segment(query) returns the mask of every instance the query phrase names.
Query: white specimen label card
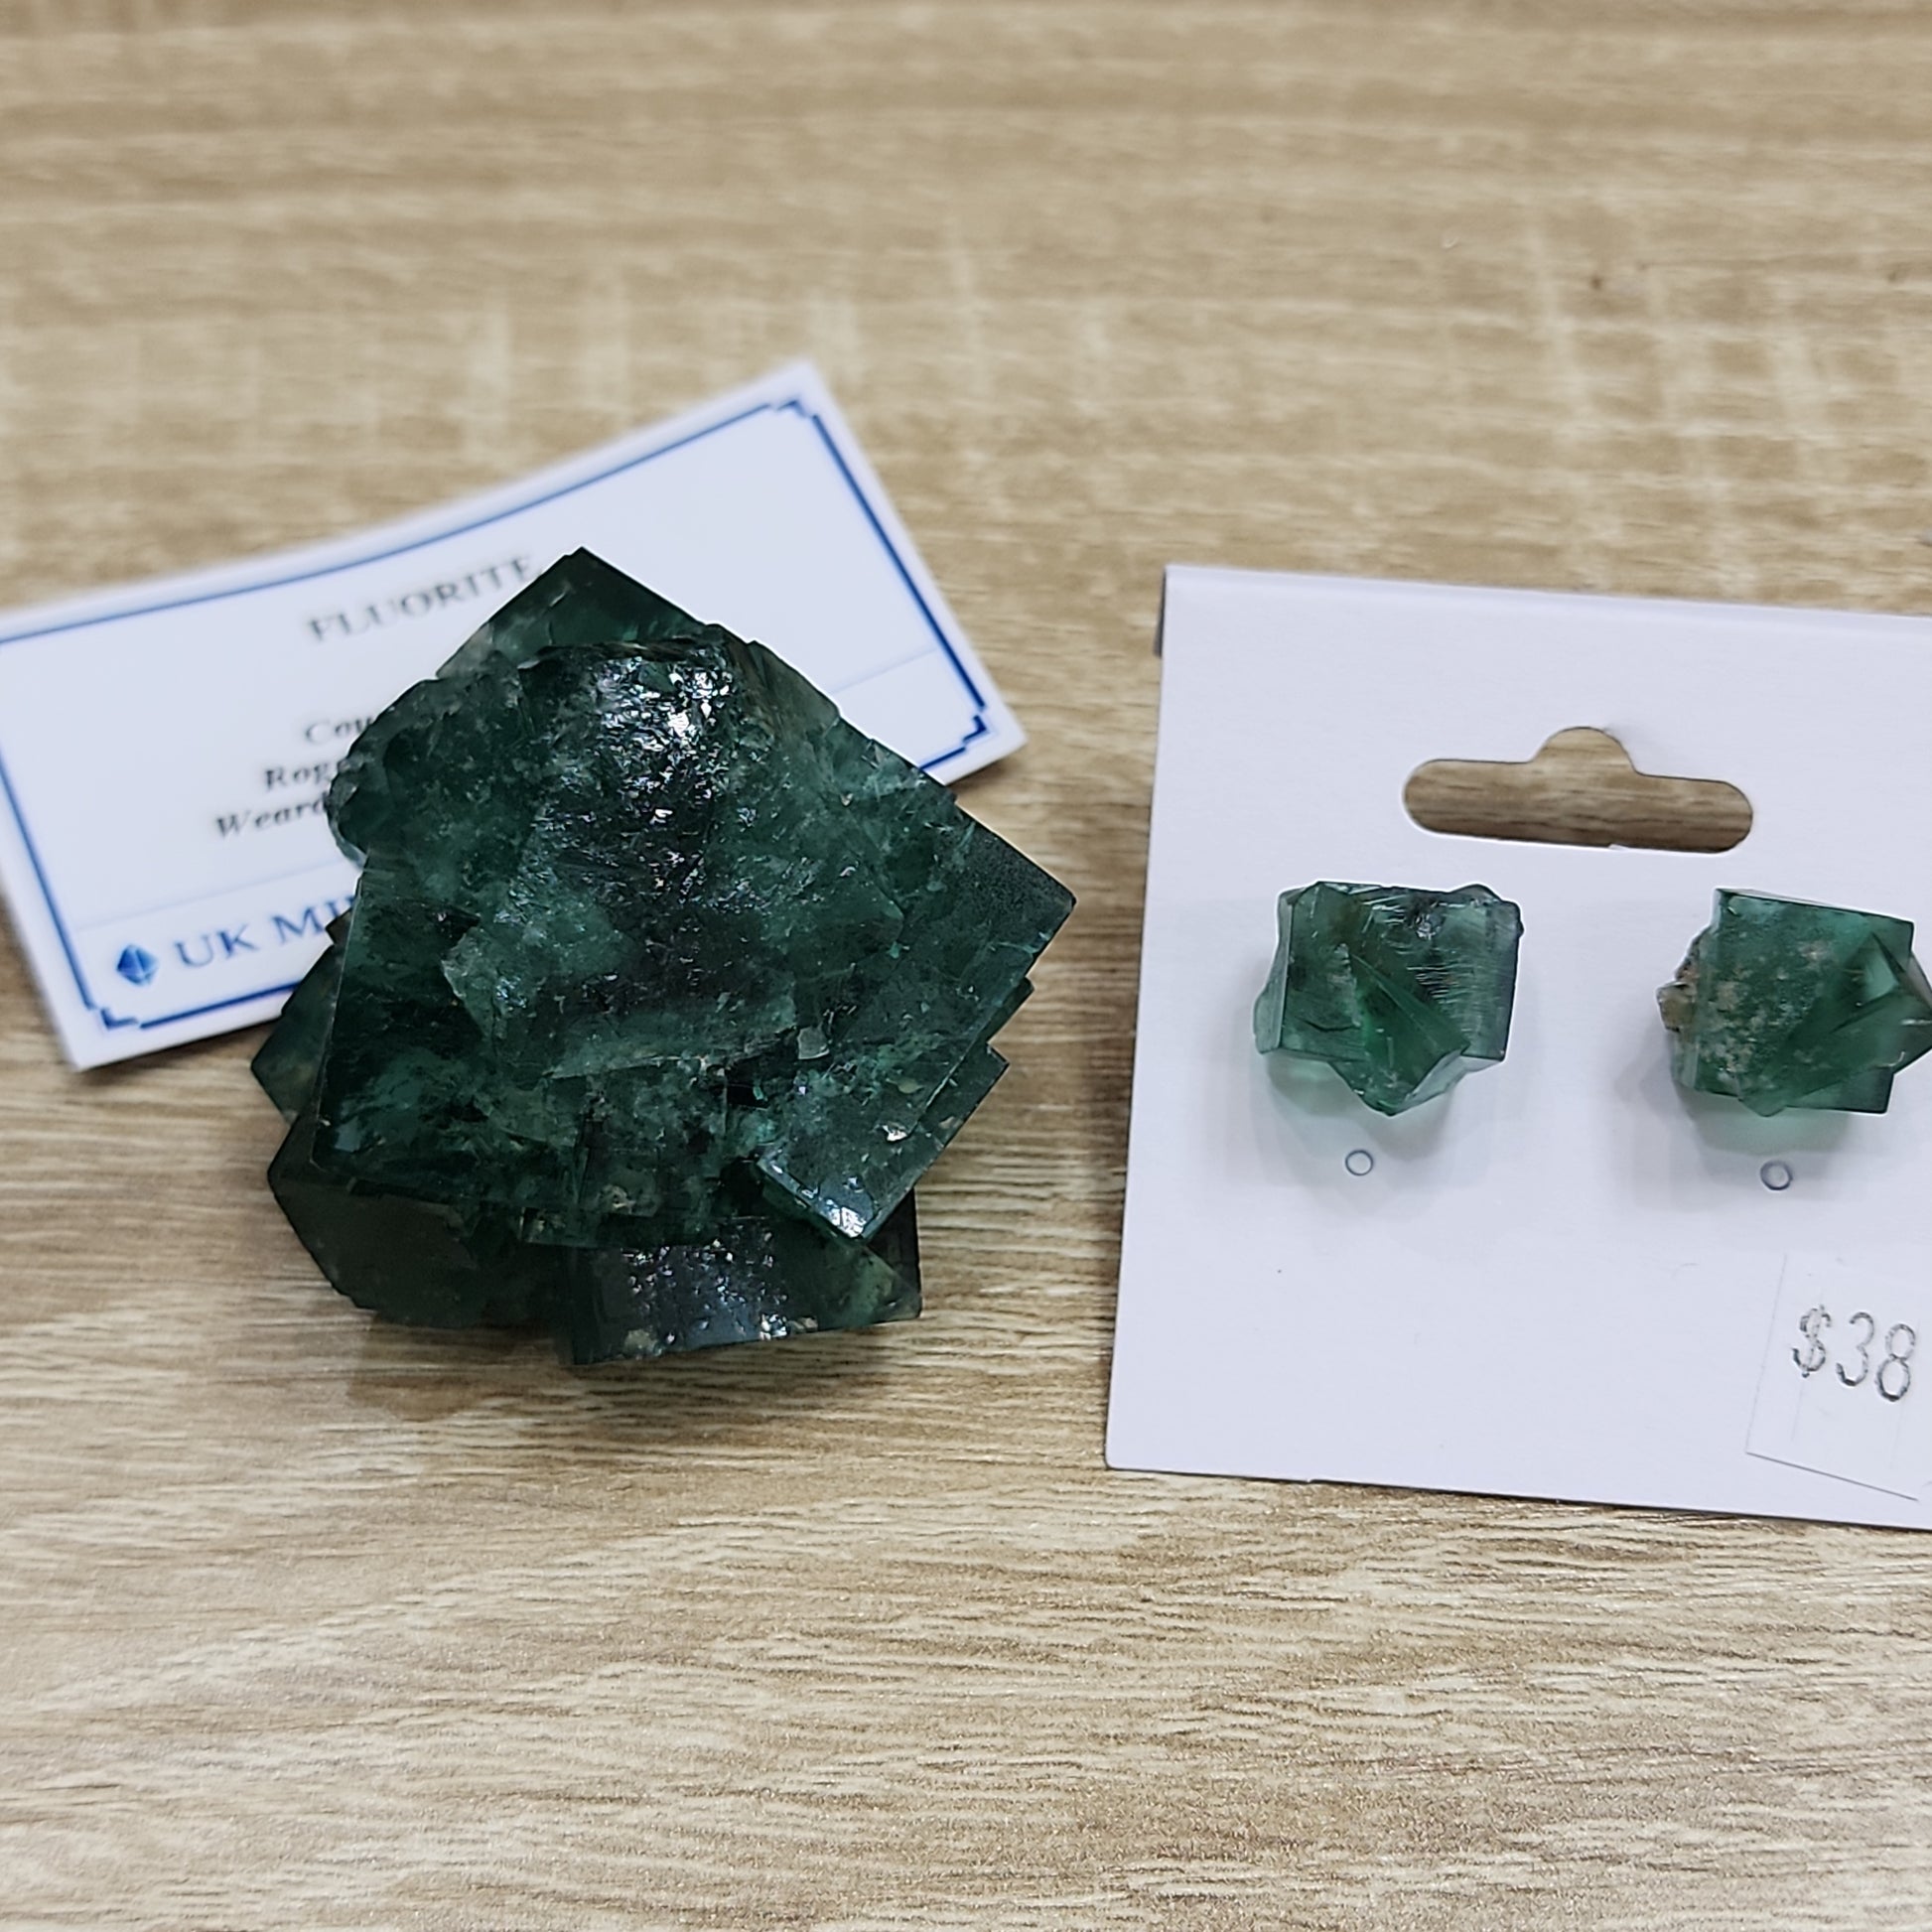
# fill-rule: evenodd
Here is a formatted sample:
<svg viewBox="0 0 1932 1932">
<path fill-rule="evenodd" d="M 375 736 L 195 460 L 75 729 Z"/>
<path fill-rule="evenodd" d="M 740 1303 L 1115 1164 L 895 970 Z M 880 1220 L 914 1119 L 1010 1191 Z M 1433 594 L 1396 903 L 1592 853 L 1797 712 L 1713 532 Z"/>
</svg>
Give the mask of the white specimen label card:
<svg viewBox="0 0 1932 1932">
<path fill-rule="evenodd" d="M 1932 623 L 1911 619 L 1180 569 L 1166 582 L 1161 704 L 1108 1453 L 1115 1466 L 1377 1484 L 1932 1527 L 1924 1417 L 1931 1416 L 1932 1055 L 1900 1071 L 1885 1114 L 1791 1110 L 1763 1119 L 1733 1100 L 1678 1088 L 1656 1000 L 1726 888 L 1912 919 L 1922 960 L 1932 931 Z M 1507 1056 L 1393 1119 L 1371 1112 L 1328 1067 L 1256 1052 L 1251 1016 L 1275 949 L 1277 896 L 1323 879 L 1439 891 L 1483 884 L 1521 908 L 1523 931 Z M 1578 726 L 1613 735 L 1641 772 L 1730 783 L 1749 801 L 1749 830 L 1721 854 L 1509 841 L 1425 830 L 1404 806 L 1407 780 L 1433 759 L 1519 762 Z"/>
<path fill-rule="evenodd" d="M 322 948 L 322 928 L 349 902 L 355 872 L 335 847 L 321 808 L 335 766 L 366 720 L 441 662 L 520 586 L 570 550 L 586 547 L 703 620 L 766 643 L 832 697 L 852 723 L 942 779 L 957 777 L 1014 750 L 1022 736 L 922 563 L 817 372 L 799 364 L 689 413 L 483 495 L 345 540 L 0 617 L 0 884 L 69 1056 L 79 1067 L 114 1061 L 271 1017 Z"/>
<path fill-rule="evenodd" d="M 1751 1453 L 1916 1500 L 1932 1479 L 1932 1396 L 1924 1381 L 1932 1365 L 1917 1360 L 1921 1336 L 1932 1345 L 1932 1282 L 1878 1278 L 1829 1259 L 1795 1256 L 1788 1260 L 1766 1347 L 1747 1442 Z"/>
</svg>

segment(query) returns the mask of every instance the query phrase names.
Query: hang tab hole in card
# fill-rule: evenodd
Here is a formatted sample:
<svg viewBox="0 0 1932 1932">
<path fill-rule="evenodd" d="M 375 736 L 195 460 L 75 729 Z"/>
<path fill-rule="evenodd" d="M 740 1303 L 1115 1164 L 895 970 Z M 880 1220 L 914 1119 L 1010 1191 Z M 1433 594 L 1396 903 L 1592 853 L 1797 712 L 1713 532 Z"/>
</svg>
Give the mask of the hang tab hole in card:
<svg viewBox="0 0 1932 1932">
<path fill-rule="evenodd" d="M 1519 762 L 1435 759 L 1420 766 L 1405 784 L 1404 804 L 1414 822 L 1433 832 L 1494 839 L 1592 847 L 1626 847 L 1695 853 L 1720 853 L 1737 846 L 1752 828 L 1752 806 L 1738 787 L 1718 779 L 1663 776 L 1639 771 L 1618 739 L 1592 727 L 1557 732 L 1529 760 Z"/>
</svg>

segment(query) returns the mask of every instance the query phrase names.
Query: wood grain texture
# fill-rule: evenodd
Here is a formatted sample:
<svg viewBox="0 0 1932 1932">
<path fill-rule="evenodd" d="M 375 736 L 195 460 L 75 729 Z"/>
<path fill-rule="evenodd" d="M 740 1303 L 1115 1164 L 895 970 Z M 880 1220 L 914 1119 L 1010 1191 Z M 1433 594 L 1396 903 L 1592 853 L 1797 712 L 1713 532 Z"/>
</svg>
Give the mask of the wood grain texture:
<svg viewBox="0 0 1932 1932">
<path fill-rule="evenodd" d="M 1617 737 L 1591 726 L 1559 729 L 1527 759 L 1504 761 L 1432 759 L 1416 768 L 1403 787 L 1403 804 L 1416 823 L 1433 831 L 1482 838 L 1601 847 L 1619 846 L 1710 853 L 1731 850 L 1751 831 L 1753 813 L 1744 791 L 1724 779 L 1663 775 L 1640 771 Z"/>
<path fill-rule="evenodd" d="M 1925 215 L 1932 18 L 1915 0 L 1462 0 L 433 4 L 431 0 L 9 0 L 0 6 L 0 599 L 10 603 L 341 530 L 517 473 L 806 351 L 823 364 L 948 594 L 1035 737 L 968 803 L 1075 887 L 1082 902 L 1006 1040 L 1016 1068 L 922 1189 L 930 1312 L 912 1327 L 584 1376 L 523 1345 L 374 1328 L 320 1285 L 259 1181 L 278 1131 L 233 1039 L 86 1078 L 62 1069 L 12 945 L 0 944 L 0 1916 L 7 1928 L 1227 1927 L 1921 1927 L 1932 1922 L 1932 1544 L 1898 1535 L 1343 1489 L 1111 1475 L 1100 1464 L 1156 679 L 1148 643 L 1167 560 L 1916 610 L 1932 599 L 1932 237 Z"/>
</svg>

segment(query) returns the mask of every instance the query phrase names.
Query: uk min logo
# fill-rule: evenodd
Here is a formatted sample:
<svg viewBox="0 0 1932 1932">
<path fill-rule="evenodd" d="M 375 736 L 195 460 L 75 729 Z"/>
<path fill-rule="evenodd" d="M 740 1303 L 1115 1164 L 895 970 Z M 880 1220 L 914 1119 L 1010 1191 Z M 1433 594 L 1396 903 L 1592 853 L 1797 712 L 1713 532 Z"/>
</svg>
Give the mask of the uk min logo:
<svg viewBox="0 0 1932 1932">
<path fill-rule="evenodd" d="M 115 963 L 115 971 L 134 986 L 143 987 L 150 983 L 156 975 L 159 963 L 153 955 L 138 945 L 130 944 L 123 949 Z"/>
</svg>

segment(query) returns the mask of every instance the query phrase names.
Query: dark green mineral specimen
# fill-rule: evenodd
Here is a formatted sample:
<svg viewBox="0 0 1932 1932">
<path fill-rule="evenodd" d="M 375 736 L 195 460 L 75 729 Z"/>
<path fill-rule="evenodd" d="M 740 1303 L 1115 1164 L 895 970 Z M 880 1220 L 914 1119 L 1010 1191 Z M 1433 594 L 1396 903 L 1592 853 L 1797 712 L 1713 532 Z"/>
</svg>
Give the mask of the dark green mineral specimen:
<svg viewBox="0 0 1932 1932">
<path fill-rule="evenodd" d="M 523 589 L 431 679 L 415 686 L 363 731 L 335 780 L 327 805 L 339 842 L 364 865 L 353 906 L 255 1060 L 256 1075 L 292 1124 L 269 1180 L 296 1230 L 331 1281 L 356 1304 L 405 1322 L 547 1324 L 568 1360 L 592 1362 L 910 1316 L 920 1298 L 911 1187 L 1005 1069 L 989 1040 L 1029 992 L 1028 969 L 1072 906 L 1063 888 L 957 807 L 946 789 L 846 724 L 829 701 L 763 647 L 699 621 L 581 551 Z"/>
<path fill-rule="evenodd" d="M 1932 988 L 1912 951 L 1913 925 L 1902 919 L 1801 901 L 1720 891 L 1712 923 L 1697 936 L 1675 979 L 1657 993 L 1662 1017 L 1672 1035 L 1673 1076 L 1685 1088 L 1734 1097 L 1766 1117 L 1791 1108 L 1880 1113 L 1887 1109 L 1894 1074 L 1932 1048 Z"/>
<path fill-rule="evenodd" d="M 1383 1114 L 1398 1114 L 1445 1092 L 1465 1074 L 1504 1057 L 1511 1019 L 1521 921 L 1518 907 L 1480 885 L 1442 894 L 1381 886 L 1320 882 L 1282 895 L 1278 902 L 1279 947 L 1253 1016 L 1257 1050 L 1327 1062 L 1367 1105 Z"/>
</svg>

